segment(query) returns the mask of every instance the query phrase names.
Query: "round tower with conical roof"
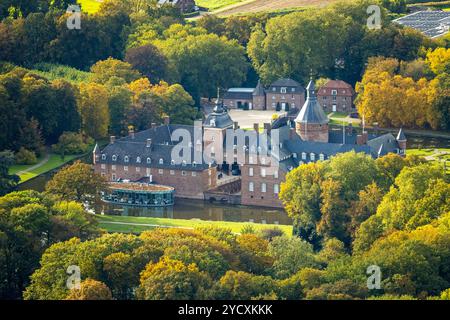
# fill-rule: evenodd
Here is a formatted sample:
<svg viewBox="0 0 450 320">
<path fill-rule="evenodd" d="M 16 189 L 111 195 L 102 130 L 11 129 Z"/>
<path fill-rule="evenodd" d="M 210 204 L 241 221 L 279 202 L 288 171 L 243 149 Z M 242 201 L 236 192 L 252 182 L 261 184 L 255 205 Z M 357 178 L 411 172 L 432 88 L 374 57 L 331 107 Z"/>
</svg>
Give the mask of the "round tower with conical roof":
<svg viewBox="0 0 450 320">
<path fill-rule="evenodd" d="M 266 108 L 265 103 L 266 98 L 265 95 L 265 90 L 260 80 L 258 80 L 258 83 L 255 89 L 252 94 L 253 100 L 253 109 L 259 110 L 263 110 Z"/>
<path fill-rule="evenodd" d="M 297 134 L 305 141 L 326 142 L 329 140 L 328 125 L 329 121 L 321 106 L 317 100 L 314 83 L 312 79 L 311 79 L 306 89 L 307 91 L 307 98 L 295 121 Z"/>
</svg>

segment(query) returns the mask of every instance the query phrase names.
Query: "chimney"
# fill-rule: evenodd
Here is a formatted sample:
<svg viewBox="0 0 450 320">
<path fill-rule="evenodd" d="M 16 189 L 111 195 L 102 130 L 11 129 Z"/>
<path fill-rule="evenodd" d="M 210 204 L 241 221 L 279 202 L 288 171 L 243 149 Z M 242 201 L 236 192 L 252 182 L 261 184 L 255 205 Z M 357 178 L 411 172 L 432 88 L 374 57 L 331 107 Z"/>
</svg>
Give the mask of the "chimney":
<svg viewBox="0 0 450 320">
<path fill-rule="evenodd" d="M 270 135 L 271 129 L 272 127 L 270 123 L 264 123 L 264 130 L 268 133 L 266 134 Z"/>
<path fill-rule="evenodd" d="M 110 144 L 114 144 L 115 142 L 116 137 L 114 136 L 110 136 Z"/>
<path fill-rule="evenodd" d="M 146 140 L 146 146 L 147 148 L 151 148 L 152 144 L 152 139 L 150 138 Z"/>
<path fill-rule="evenodd" d="M 151 129 L 155 129 L 157 127 L 156 123 L 151 123 Z"/>
<path fill-rule="evenodd" d="M 239 128 L 238 122 L 233 122 L 233 130 L 238 130 Z"/>
<path fill-rule="evenodd" d="M 170 117 L 168 116 L 166 116 L 162 119 L 164 119 L 164 125 L 169 125 L 170 123 Z"/>
<path fill-rule="evenodd" d="M 257 134 L 258 132 L 259 134 L 259 124 L 258 123 L 254 123 L 253 127 Z"/>
<path fill-rule="evenodd" d="M 132 140 L 133 139 L 135 138 L 135 134 L 134 129 L 135 128 L 131 127 L 129 129 L 129 134 Z"/>
<path fill-rule="evenodd" d="M 361 133 L 363 134 L 358 134 L 357 137 L 357 145 L 363 145 L 367 144 L 368 140 L 368 133 L 366 132 Z"/>
</svg>

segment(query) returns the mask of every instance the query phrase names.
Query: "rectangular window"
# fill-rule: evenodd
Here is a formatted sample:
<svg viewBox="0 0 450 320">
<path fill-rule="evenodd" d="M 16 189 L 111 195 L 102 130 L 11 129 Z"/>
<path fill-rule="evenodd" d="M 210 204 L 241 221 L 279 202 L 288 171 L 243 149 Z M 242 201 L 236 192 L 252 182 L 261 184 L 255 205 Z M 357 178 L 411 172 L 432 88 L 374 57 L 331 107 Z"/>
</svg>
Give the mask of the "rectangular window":
<svg viewBox="0 0 450 320">
<path fill-rule="evenodd" d="M 277 179 L 278 179 L 278 170 L 275 170 L 274 173 L 274 178 Z"/>
<path fill-rule="evenodd" d="M 170 175 L 174 175 L 175 173 L 175 171 L 174 170 L 170 170 Z"/>
<path fill-rule="evenodd" d="M 253 169 L 251 166 L 249 169 L 249 176 L 253 176 L 254 175 L 253 170 Z"/>
<path fill-rule="evenodd" d="M 252 192 L 254 191 L 254 183 L 253 182 L 249 182 L 249 191 Z"/>
<path fill-rule="evenodd" d="M 101 164 L 101 169 L 106 169 L 106 165 L 105 164 Z"/>
<path fill-rule="evenodd" d="M 116 169 L 116 165 L 112 165 L 111 168 L 114 172 Z"/>
<path fill-rule="evenodd" d="M 194 170 L 192 173 L 192 177 L 196 177 L 197 175 L 197 174 Z"/>
<path fill-rule="evenodd" d="M 128 171 L 128 166 L 124 166 L 124 171 Z"/>
<path fill-rule="evenodd" d="M 266 169 L 265 168 L 261 168 L 261 175 L 262 177 L 266 177 Z"/>
<path fill-rule="evenodd" d="M 187 175 L 186 171 L 182 171 L 182 176 L 186 176 Z"/>
<path fill-rule="evenodd" d="M 261 186 L 261 192 L 265 193 L 267 189 L 267 187 L 266 183 L 262 183 Z"/>
<path fill-rule="evenodd" d="M 288 88 L 282 87 L 281 89 L 281 93 L 286 93 L 286 89 Z"/>
<path fill-rule="evenodd" d="M 112 174 L 112 181 L 116 181 L 116 174 Z"/>
<path fill-rule="evenodd" d="M 161 176 L 164 172 L 164 170 L 163 169 L 159 169 L 158 172 Z"/>
<path fill-rule="evenodd" d="M 274 194 L 278 194 L 279 192 L 279 186 L 280 185 L 276 184 L 274 186 Z"/>
<path fill-rule="evenodd" d="M 333 90 L 331 91 L 332 95 L 337 95 L 337 90 Z"/>
<path fill-rule="evenodd" d="M 149 176 L 151 175 L 151 168 L 146 168 L 146 175 Z"/>
<path fill-rule="evenodd" d="M 136 172 L 140 172 L 141 167 L 140 169 L 140 167 L 136 167 Z"/>
</svg>

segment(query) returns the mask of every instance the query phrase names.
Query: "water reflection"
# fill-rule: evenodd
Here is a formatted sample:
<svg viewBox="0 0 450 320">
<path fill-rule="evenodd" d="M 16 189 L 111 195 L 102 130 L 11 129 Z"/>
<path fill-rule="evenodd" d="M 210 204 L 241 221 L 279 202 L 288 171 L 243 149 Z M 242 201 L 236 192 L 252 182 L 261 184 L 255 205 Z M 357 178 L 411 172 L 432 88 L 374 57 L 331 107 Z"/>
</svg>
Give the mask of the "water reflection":
<svg viewBox="0 0 450 320">
<path fill-rule="evenodd" d="M 222 221 L 249 222 L 273 224 L 292 224 L 291 220 L 283 210 L 279 209 L 266 208 L 243 206 L 226 205 L 211 203 L 199 200 L 181 199 L 175 199 L 175 205 L 171 207 L 153 208 L 143 208 L 120 205 L 116 204 L 102 203 L 95 211 L 110 215 L 153 217 L 181 219 L 199 219 L 209 221 Z"/>
</svg>

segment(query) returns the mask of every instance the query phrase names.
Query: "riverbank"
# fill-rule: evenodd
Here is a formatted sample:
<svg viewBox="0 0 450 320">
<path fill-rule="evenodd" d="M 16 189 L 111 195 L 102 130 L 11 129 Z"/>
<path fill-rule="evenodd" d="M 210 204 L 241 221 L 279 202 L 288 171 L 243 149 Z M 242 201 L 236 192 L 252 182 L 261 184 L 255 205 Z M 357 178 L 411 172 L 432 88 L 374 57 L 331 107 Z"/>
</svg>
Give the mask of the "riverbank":
<svg viewBox="0 0 450 320">
<path fill-rule="evenodd" d="M 231 229 L 232 232 L 236 233 L 240 233 L 245 226 L 252 226 L 255 231 L 271 228 L 278 227 L 288 236 L 292 234 L 292 226 L 287 225 L 261 224 L 245 222 L 213 221 L 208 221 L 196 219 L 176 219 L 164 218 L 142 217 L 120 216 L 111 216 L 95 215 L 100 227 L 104 229 L 108 232 L 133 233 L 140 233 L 144 231 L 159 228 L 174 228 L 191 229 L 212 226 Z"/>
</svg>

